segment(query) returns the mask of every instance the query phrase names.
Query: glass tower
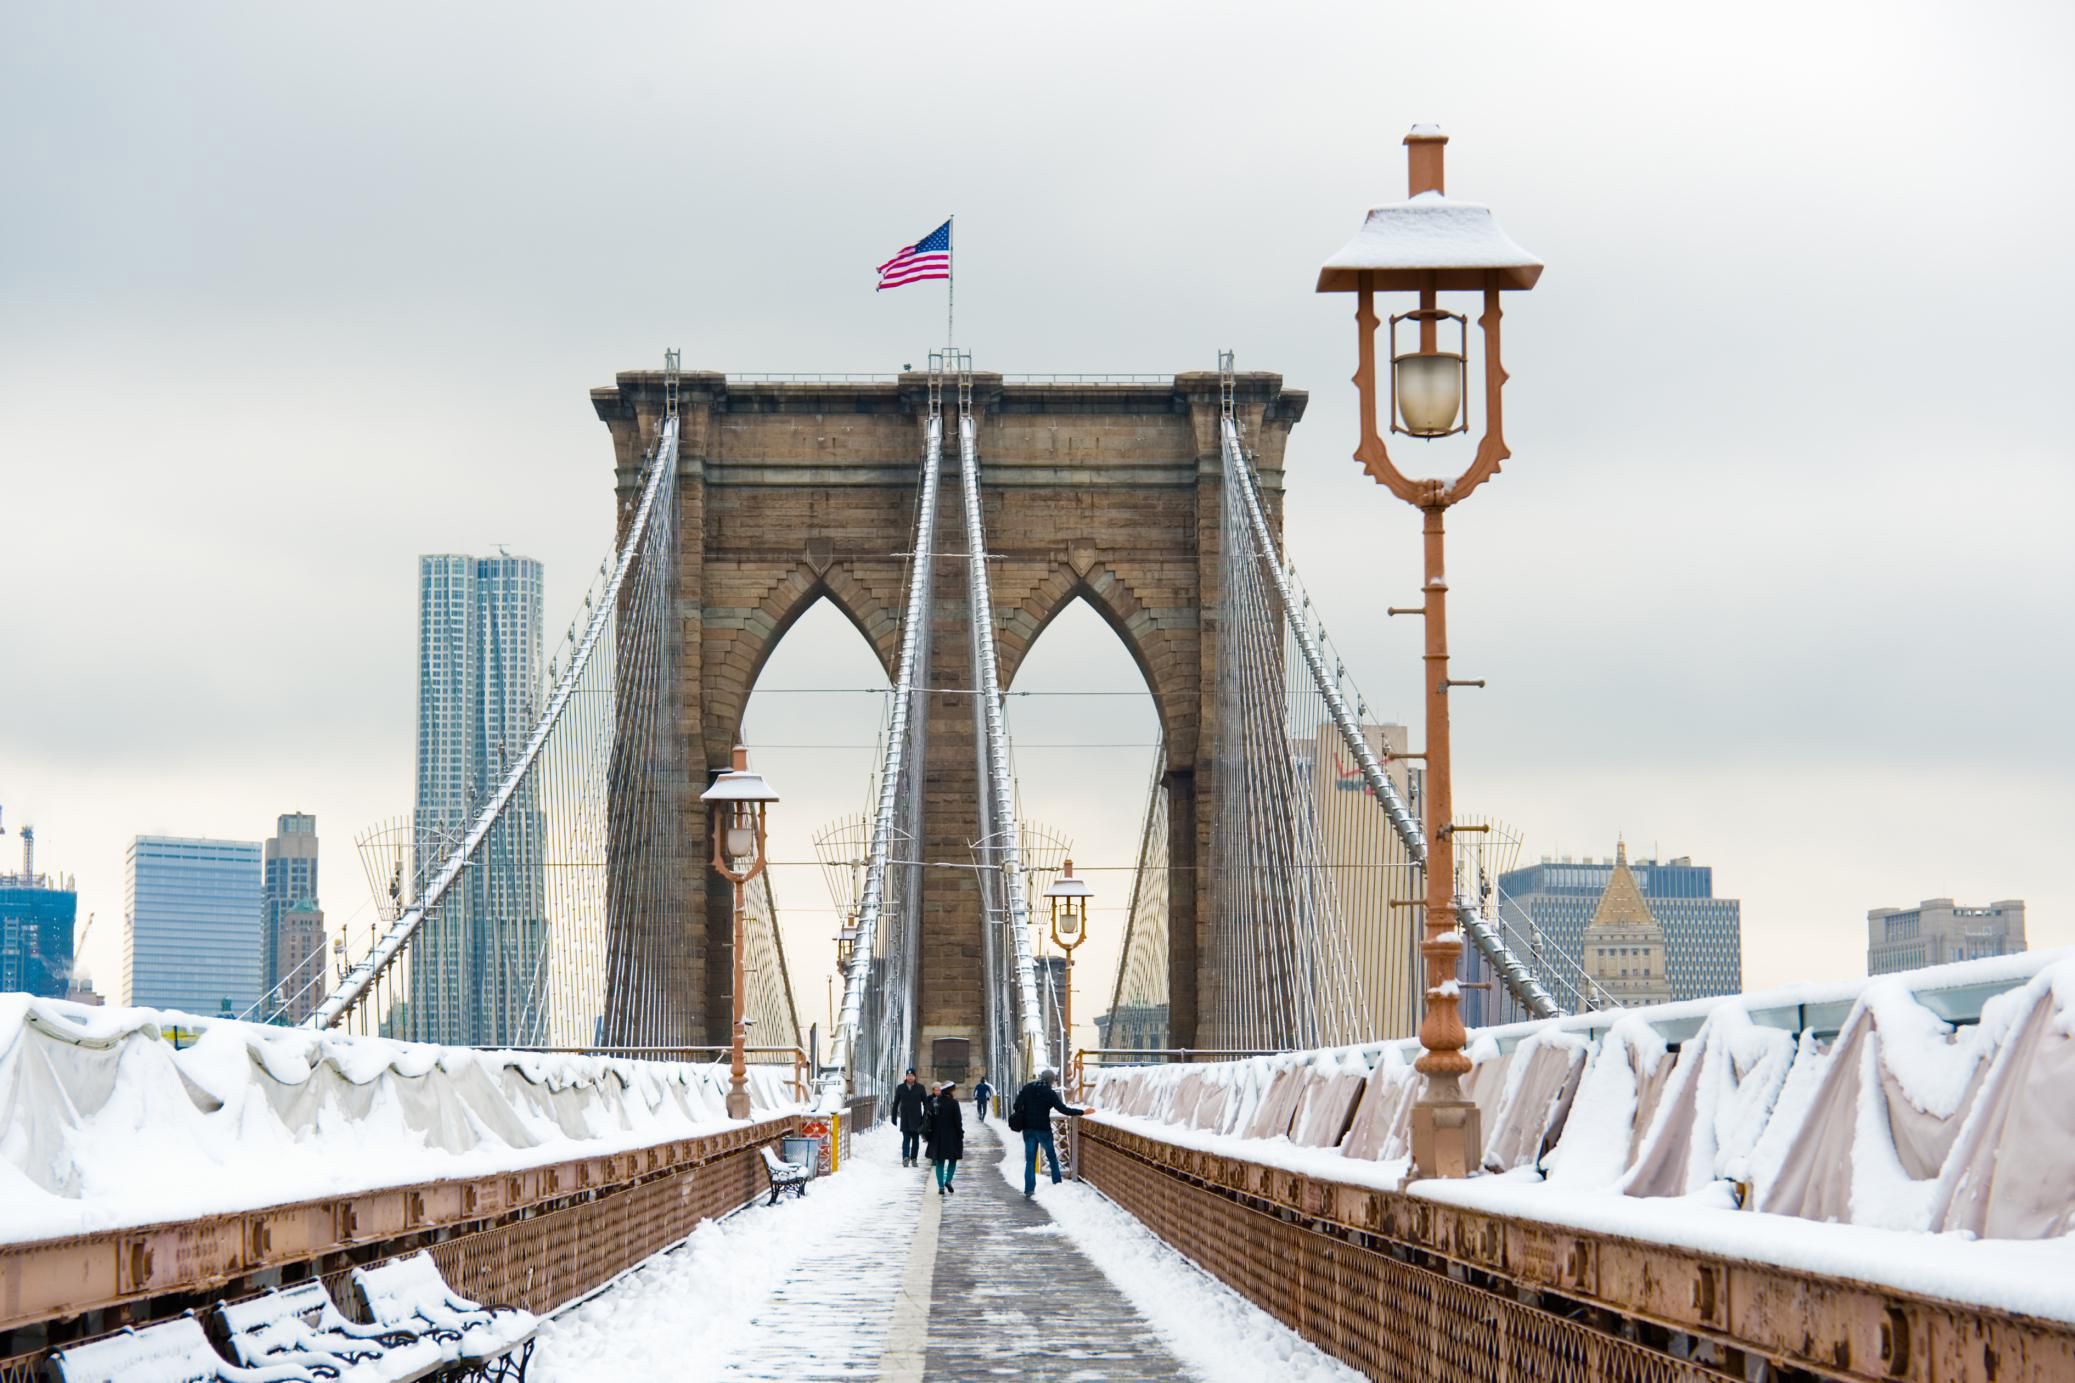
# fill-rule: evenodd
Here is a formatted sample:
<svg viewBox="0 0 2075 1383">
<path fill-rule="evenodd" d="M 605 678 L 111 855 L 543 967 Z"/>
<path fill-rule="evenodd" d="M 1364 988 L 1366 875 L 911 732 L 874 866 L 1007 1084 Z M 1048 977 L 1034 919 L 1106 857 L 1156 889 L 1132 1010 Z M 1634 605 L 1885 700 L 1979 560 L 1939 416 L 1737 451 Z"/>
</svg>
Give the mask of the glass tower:
<svg viewBox="0 0 2075 1383">
<path fill-rule="evenodd" d="M 260 999 L 263 950 L 261 931 L 262 853 L 261 843 L 138 835 L 126 852 L 121 1004 L 174 1009 L 204 1015 L 245 1013 Z"/>
<path fill-rule="evenodd" d="M 322 915 L 317 905 L 319 844 L 314 815 L 293 813 L 278 816 L 276 834 L 264 843 L 262 932 L 267 999 L 258 1016 L 271 1021 L 296 1023 L 307 1017 L 323 996 Z"/>
<path fill-rule="evenodd" d="M 480 557 L 446 554 L 419 558 L 419 650 L 413 886 L 421 897 L 478 812 L 494 797 L 510 765 L 521 755 L 543 705 L 542 567 L 533 559 L 504 555 Z M 411 952 L 407 1011 L 393 1027 L 415 1039 L 474 1046 L 536 1042 L 545 1026 L 545 924 L 544 823 L 531 782 L 478 850 L 477 862 L 429 918 Z"/>
<path fill-rule="evenodd" d="M 67 881 L 34 871 L 33 828 L 24 828 L 24 863 L 20 873 L 0 873 L 0 991 L 22 992 L 41 997 L 64 997 L 70 992 L 74 959 L 74 926 L 77 910 L 77 894 Z"/>
</svg>

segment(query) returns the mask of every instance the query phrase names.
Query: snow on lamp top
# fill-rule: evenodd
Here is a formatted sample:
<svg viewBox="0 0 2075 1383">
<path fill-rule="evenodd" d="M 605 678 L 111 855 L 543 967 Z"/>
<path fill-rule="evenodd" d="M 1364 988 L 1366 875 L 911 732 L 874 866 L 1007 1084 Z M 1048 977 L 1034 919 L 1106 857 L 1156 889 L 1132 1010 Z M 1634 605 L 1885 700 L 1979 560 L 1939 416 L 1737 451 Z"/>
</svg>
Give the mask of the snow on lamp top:
<svg viewBox="0 0 2075 1383">
<path fill-rule="evenodd" d="M 1403 141 L 1408 147 L 1408 200 L 1370 210 L 1359 233 L 1321 266 L 1317 292 L 1353 292 L 1366 284 L 1378 290 L 1478 290 L 1492 285 L 1504 290 L 1532 289 L 1544 265 L 1504 232 L 1487 206 L 1448 199 L 1443 190 L 1442 152 L 1448 138 L 1435 125 L 1416 125 Z"/>
</svg>

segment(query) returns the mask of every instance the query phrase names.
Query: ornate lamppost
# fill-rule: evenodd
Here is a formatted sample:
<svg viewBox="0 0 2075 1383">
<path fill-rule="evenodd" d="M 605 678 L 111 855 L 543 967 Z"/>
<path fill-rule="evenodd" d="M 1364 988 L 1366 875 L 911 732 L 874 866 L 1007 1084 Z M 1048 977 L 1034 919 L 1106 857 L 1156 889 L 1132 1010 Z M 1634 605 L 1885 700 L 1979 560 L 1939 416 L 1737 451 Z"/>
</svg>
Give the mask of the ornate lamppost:
<svg viewBox="0 0 2075 1383">
<path fill-rule="evenodd" d="M 1062 1002 L 1062 1059 L 1066 1059 L 1071 1049 L 1071 979 L 1073 951 L 1085 941 L 1087 917 L 1092 891 L 1086 881 L 1073 876 L 1073 863 L 1069 857 L 1064 863 L 1061 875 L 1049 886 L 1044 895 L 1049 902 L 1051 935 L 1054 942 L 1065 954 Z"/>
<path fill-rule="evenodd" d="M 711 807 L 713 822 L 713 868 L 733 885 L 732 959 L 733 963 L 730 1088 L 725 1100 L 728 1117 L 747 1120 L 751 1111 L 746 1085 L 745 946 L 744 888 L 767 867 L 766 808 L 780 799 L 764 778 L 748 769 L 746 747 L 734 747 L 731 769 L 722 772 L 700 798 Z"/>
<path fill-rule="evenodd" d="M 1443 515 L 1494 474 L 1509 454 L 1502 432 L 1501 390 L 1507 378 L 1500 356 L 1500 293 L 1532 289 L 1544 266 L 1503 233 L 1488 208 L 1445 197 L 1443 169 L 1446 136 L 1435 126 L 1419 125 L 1408 134 L 1408 200 L 1370 210 L 1360 232 L 1321 267 L 1316 291 L 1357 293 L 1360 444 L 1354 455 L 1371 477 L 1424 515 L 1424 586 L 1421 606 L 1388 612 L 1425 618 L 1426 792 L 1423 828 L 1428 852 L 1424 914 L 1425 1008 L 1419 1035 L 1424 1050 L 1416 1065 L 1427 1083 L 1413 1114 L 1413 1162 L 1419 1176 L 1467 1176 L 1481 1161 L 1481 1131 L 1476 1104 L 1463 1097 L 1458 1080 L 1470 1069 L 1455 983 L 1463 945 L 1456 923 L 1448 692 L 1455 686 L 1480 685 L 1448 677 Z M 1391 358 L 1389 432 L 1429 440 L 1468 432 L 1469 319 L 1440 305 L 1442 293 L 1479 293 L 1482 297 L 1484 431 L 1469 466 L 1453 480 L 1408 478 L 1392 461 L 1378 426 L 1375 293 L 1416 293 L 1418 306 L 1389 318 Z M 1401 352 L 1397 341 L 1401 323 L 1410 326 L 1417 346 Z"/>
</svg>

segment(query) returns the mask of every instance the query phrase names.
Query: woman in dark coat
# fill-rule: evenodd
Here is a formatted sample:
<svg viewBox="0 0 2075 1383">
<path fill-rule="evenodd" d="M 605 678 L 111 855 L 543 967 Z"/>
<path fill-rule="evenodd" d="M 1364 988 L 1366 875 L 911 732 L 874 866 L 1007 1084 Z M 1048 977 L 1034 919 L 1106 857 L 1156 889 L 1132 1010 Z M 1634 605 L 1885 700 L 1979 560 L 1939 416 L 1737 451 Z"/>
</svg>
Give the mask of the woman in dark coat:
<svg viewBox="0 0 2075 1383">
<path fill-rule="evenodd" d="M 953 1178 L 963 1151 L 962 1113 L 954 1082 L 947 1082 L 942 1088 L 935 1106 L 928 1134 L 926 1152 L 934 1167 L 940 1195 L 954 1194 Z"/>
</svg>

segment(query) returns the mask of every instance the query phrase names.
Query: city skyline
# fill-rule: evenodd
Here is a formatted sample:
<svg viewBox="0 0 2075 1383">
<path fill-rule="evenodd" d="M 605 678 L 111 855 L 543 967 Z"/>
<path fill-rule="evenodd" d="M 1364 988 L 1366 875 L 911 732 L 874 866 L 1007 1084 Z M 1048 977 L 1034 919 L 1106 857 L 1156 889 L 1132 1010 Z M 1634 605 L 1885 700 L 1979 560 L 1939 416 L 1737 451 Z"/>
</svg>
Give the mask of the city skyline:
<svg viewBox="0 0 2075 1383">
<path fill-rule="evenodd" d="M 1863 972 L 1867 908 L 1927 896 L 2027 899 L 2035 945 L 2075 942 L 2075 899 L 2053 852 L 2075 816 L 2075 730 L 2053 702 L 2074 673 L 2075 559 L 2055 524 L 2075 496 L 2052 406 L 2062 348 L 2046 326 L 2075 294 L 2050 240 L 2071 193 L 2052 177 L 2069 101 L 2050 65 L 2072 21 L 2045 6 L 1892 24 L 1879 9 L 1760 10 L 1804 43 L 1635 8 L 1553 64 L 1567 26 L 1552 13 L 1338 15 L 1346 40 L 1325 52 L 1290 28 L 1108 16 L 1119 50 L 1150 55 L 1131 80 L 1081 93 L 1060 124 L 954 123 L 943 135 L 958 167 L 960 335 L 984 366 L 1036 370 L 1208 368 L 1221 345 L 1312 394 L 1291 444 L 1287 522 L 1293 548 L 1377 717 L 1417 723 L 1417 633 L 1379 612 L 1415 593 L 1418 533 L 1354 466 L 1346 306 L 1309 293 L 1316 266 L 1367 209 L 1400 193 L 1403 129 L 1431 117 L 1454 133 L 1450 189 L 1491 203 L 1551 270 L 1507 318 L 1511 457 L 1451 553 L 1457 664 L 1490 684 L 1458 703 L 1457 796 L 1518 825 L 1527 857 L 1674 839 L 1740 882 L 1748 986 Z M 660 16 L 655 47 L 632 60 L 601 33 L 560 33 L 554 53 L 584 77 L 544 87 L 539 37 L 433 20 L 433 40 L 468 44 L 487 60 L 440 82 L 333 18 L 285 11 L 233 27 L 18 12 L 0 52 L 0 102 L 40 138 L 0 152 L 22 213 L 0 228 L 0 449 L 16 513 L 90 515 L 124 562 L 83 564 L 65 524 L 27 524 L 0 556 L 10 588 L 38 593 L 17 625 L 21 666 L 49 670 L 0 692 L 0 763 L 8 806 L 61 840 L 96 928 L 84 964 L 112 991 L 124 842 L 141 831 L 256 838 L 284 803 L 301 803 L 347 837 L 394 813 L 411 769 L 411 559 L 507 542 L 547 564 L 546 616 L 559 631 L 613 535 L 611 457 L 586 391 L 682 345 L 688 367 L 895 370 L 939 343 L 937 303 L 871 292 L 871 268 L 942 199 L 865 169 L 854 132 L 913 128 L 940 100 L 1054 110 L 1045 63 L 1070 61 L 1070 25 L 1031 35 L 1002 15 L 969 16 L 962 41 L 1028 48 L 1029 65 L 982 79 L 934 36 L 888 58 L 887 81 L 827 105 L 836 59 L 816 53 L 784 79 L 786 160 L 739 169 L 702 150 L 662 178 L 622 138 L 637 96 L 648 119 L 700 129 L 773 94 L 732 70 L 693 90 L 672 76 L 666 52 L 754 39 L 749 16 Z M 1142 798 L 1141 764 L 1024 750 L 1029 810 L 1083 841 L 1105 835 L 1113 802 Z M 604 292 L 595 273 L 647 244 L 633 224 L 681 226 L 679 253 L 733 273 Z M 149 459 L 100 428 L 113 342 L 155 366 L 124 386 L 124 409 L 156 420 Z M 201 658 L 165 598 L 269 629 Z M 1224 78 L 1233 146 L 1202 148 L 1187 113 L 1205 72 Z M 1984 292 L 1957 245 L 2045 268 L 2026 293 Z M 1244 164 L 1275 167 L 1277 197 L 1235 197 L 1217 219 L 1195 210 Z M 1956 466 L 1980 493 L 2021 497 L 1990 526 L 1959 523 L 1949 502 Z M 778 872 L 780 912 L 824 932 L 810 872 Z M 327 923 L 363 934 L 375 910 L 359 880 L 334 884 Z M 2018 210 L 1987 223 L 1950 186 L 1958 168 Z M 1692 71 L 1721 61 L 1767 99 L 1729 102 Z M 1995 362 L 1946 350 L 1953 322 L 2011 347 Z M 820 767 L 859 811 L 866 751 Z M 708 193 L 723 168 L 758 221 L 714 214 Z M 1883 60 L 1840 66 L 1811 56 L 1873 33 Z M 603 178 L 635 189 L 625 217 L 589 216 Z M 1824 820 L 1820 847 L 1779 828 L 1782 801 Z M 1124 131 L 1168 158 L 1090 159 Z M 1440 50 L 1489 51 L 1469 72 L 1420 61 Z M 1980 732 L 1928 760 L 1923 745 L 1962 724 Z M 867 38 L 860 16 L 837 16 L 830 47 Z M 1068 629 L 1061 666 L 1104 645 Z M 1034 204 L 1031 186 L 1074 187 L 1072 200 Z M 551 106 L 559 134 L 522 161 Z M 841 659 L 787 643 L 795 668 Z"/>
</svg>

